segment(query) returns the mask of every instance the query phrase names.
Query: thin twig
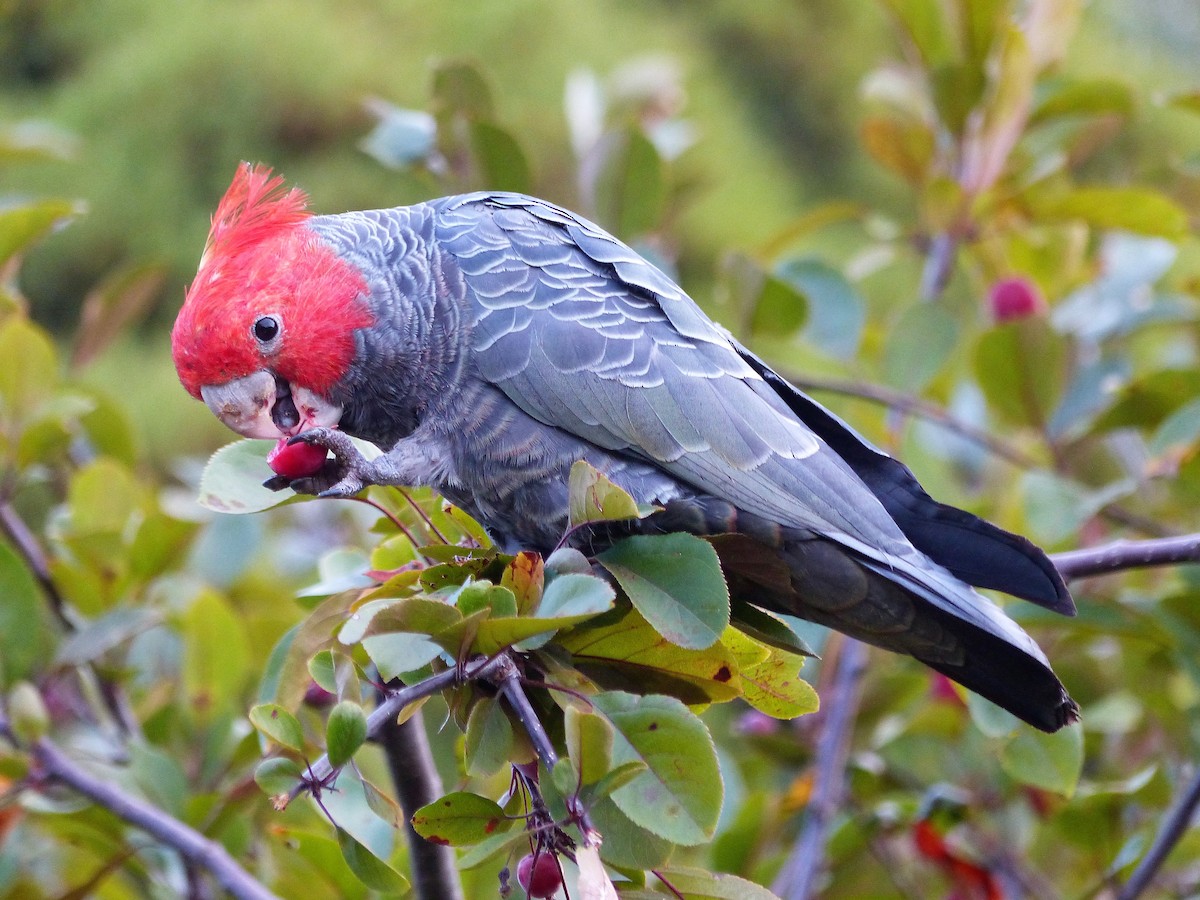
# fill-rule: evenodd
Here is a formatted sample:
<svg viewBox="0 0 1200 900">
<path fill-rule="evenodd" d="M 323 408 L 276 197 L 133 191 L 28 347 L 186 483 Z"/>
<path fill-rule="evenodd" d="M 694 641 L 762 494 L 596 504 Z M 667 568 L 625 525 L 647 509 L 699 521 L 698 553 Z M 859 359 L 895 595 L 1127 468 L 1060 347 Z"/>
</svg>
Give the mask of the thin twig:
<svg viewBox="0 0 1200 900">
<path fill-rule="evenodd" d="M 430 532 L 443 544 L 451 544 L 447 538 L 437 527 L 434 523 L 431 517 L 411 495 L 408 490 L 401 488 L 397 488 L 401 494 L 408 503 L 423 520 Z"/>
<path fill-rule="evenodd" d="M 1194 815 L 1200 803 L 1200 769 L 1198 769 L 1185 791 L 1161 822 L 1158 832 L 1150 848 L 1117 896 L 1117 900 L 1134 900 L 1147 889 L 1171 852 L 1189 828 Z"/>
<path fill-rule="evenodd" d="M 812 795 L 802 830 L 783 869 L 773 885 L 773 891 L 786 900 L 803 900 L 814 895 L 816 881 L 823 867 L 829 828 L 841 801 L 844 788 L 845 770 L 858 704 L 860 682 L 865 671 L 868 651 L 866 645 L 844 636 L 833 684 L 822 701 L 824 719 L 813 762 Z"/>
<path fill-rule="evenodd" d="M 275 900 L 276 896 L 242 868 L 220 843 L 212 840 L 158 808 L 121 790 L 113 781 L 99 778 L 84 770 L 53 742 L 43 737 L 33 742 L 27 748 L 40 776 L 65 784 L 128 823 L 144 831 L 162 843 L 173 848 L 189 863 L 207 870 L 224 890 L 239 900 Z M 0 715 L 0 733 L 12 736 L 6 719 Z"/>
<path fill-rule="evenodd" d="M 53 578 L 46 553 L 37 538 L 15 509 L 6 499 L 0 502 L 0 530 L 11 542 L 37 581 L 53 615 L 65 632 L 74 634 L 80 626 L 71 618 L 69 605 Z M 118 684 L 100 675 L 93 666 L 80 667 L 80 677 L 86 670 L 91 672 L 99 689 L 99 698 L 106 708 L 117 728 L 129 735 L 140 734 L 140 725 Z"/>
<path fill-rule="evenodd" d="M 494 678 L 501 692 L 529 737 L 542 765 L 551 772 L 558 761 L 557 753 L 537 714 L 524 691 L 521 681 L 522 675 L 511 657 L 506 654 L 498 658 L 499 666 L 496 671 Z M 581 804 L 569 803 L 569 808 L 578 823 L 585 847 L 598 846 L 602 837 L 592 822 L 586 809 Z"/>
<path fill-rule="evenodd" d="M 1134 568 L 1144 568 L 1200 561 L 1200 533 L 1181 536 L 1134 541 L 1120 540 L 1100 546 L 1063 552 L 1051 555 L 1051 561 L 1065 578 L 1077 578 Z"/>
<path fill-rule="evenodd" d="M 373 508 L 390 521 L 411 543 L 415 552 L 419 553 L 419 544 L 414 536 L 401 520 L 378 502 L 366 496 L 353 495 L 343 499 L 362 503 Z"/>
<path fill-rule="evenodd" d="M 411 816 L 416 810 L 442 797 L 443 786 L 432 755 L 421 711 L 419 710 L 403 723 L 397 723 L 395 717 L 386 718 L 378 735 L 405 818 L 404 831 L 408 847 L 415 896 L 424 900 L 463 900 L 463 889 L 457 870 L 455 852 L 452 847 L 428 841 L 417 834 L 411 823 Z"/>
<path fill-rule="evenodd" d="M 925 259 L 919 287 L 919 296 L 924 302 L 932 301 L 941 295 L 952 276 L 960 238 L 950 230 L 932 235 Z"/>
<path fill-rule="evenodd" d="M 528 735 L 541 762 L 548 771 L 552 771 L 558 760 L 557 753 L 537 714 L 521 686 L 520 673 L 510 656 L 499 657 L 495 677 L 502 693 Z"/>
<path fill-rule="evenodd" d="M 66 603 L 51 575 L 46 556 L 36 538 L 10 503 L 3 501 L 0 505 L 0 527 L 24 560 L 44 593 L 54 616 L 67 631 L 74 631 L 76 627 L 66 612 Z"/>
<path fill-rule="evenodd" d="M 1039 468 L 1040 463 L 1031 456 L 981 429 L 962 421 L 936 404 L 884 386 L 844 379 L 825 379 L 806 377 L 789 372 L 783 373 L 787 380 L 802 390 L 831 393 L 853 397 L 888 407 L 934 423 L 986 449 L 995 456 L 1023 469 Z"/>
<path fill-rule="evenodd" d="M 389 693 L 383 701 L 367 716 L 367 737 L 372 738 L 377 737 L 387 721 L 395 719 L 405 707 L 414 702 L 463 682 L 486 676 L 497 663 L 497 658 L 480 657 L 460 667 L 452 667 L 412 685 Z M 328 784 L 336 769 L 329 763 L 328 755 L 323 755 L 309 766 L 306 777 L 293 787 L 286 798 L 288 802 L 316 786 Z"/>
</svg>

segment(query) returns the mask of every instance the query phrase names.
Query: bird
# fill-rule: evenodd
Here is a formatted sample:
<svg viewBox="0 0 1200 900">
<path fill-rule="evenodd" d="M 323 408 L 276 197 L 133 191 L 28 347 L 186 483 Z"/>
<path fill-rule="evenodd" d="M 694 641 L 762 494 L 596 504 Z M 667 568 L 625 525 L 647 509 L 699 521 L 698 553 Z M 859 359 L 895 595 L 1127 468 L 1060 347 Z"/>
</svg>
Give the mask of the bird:
<svg viewBox="0 0 1200 900">
<path fill-rule="evenodd" d="M 1070 616 L 1076 609 L 1064 581 L 1044 552 L 1028 540 L 929 496 L 906 465 L 869 443 L 846 422 L 795 387 L 705 314 L 674 280 L 597 224 L 552 203 L 516 193 L 476 192 L 395 208 L 317 215 L 308 209 L 308 197 L 266 166 L 242 163 L 216 209 L 203 255 L 172 329 L 172 354 L 181 383 L 228 427 L 247 437 L 297 441 L 326 448 L 334 455 L 320 472 L 287 483 L 298 492 L 347 497 L 372 484 L 431 487 L 481 523 L 502 550 L 550 553 L 568 526 L 568 475 L 582 459 L 638 501 L 659 509 L 628 528 L 648 533 L 685 531 L 714 540 L 732 598 L 811 621 L 921 662 L 1048 733 L 1077 720 L 1080 712 L 1035 641 L 977 587 L 1000 591 Z M 368 461 L 349 437 L 376 444 L 383 453 Z"/>
</svg>

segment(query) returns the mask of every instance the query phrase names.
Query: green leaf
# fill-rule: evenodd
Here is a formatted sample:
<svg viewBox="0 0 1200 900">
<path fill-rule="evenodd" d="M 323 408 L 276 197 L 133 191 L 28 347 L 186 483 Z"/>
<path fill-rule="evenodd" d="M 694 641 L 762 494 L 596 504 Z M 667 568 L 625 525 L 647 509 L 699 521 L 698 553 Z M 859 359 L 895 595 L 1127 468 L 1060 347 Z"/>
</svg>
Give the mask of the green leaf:
<svg viewBox="0 0 1200 900">
<path fill-rule="evenodd" d="M 216 713 L 239 705 L 249 672 L 250 649 L 243 621 L 216 591 L 204 591 L 193 602 L 183 617 L 182 632 L 184 643 L 183 683 L 191 708 L 203 720 Z"/>
<path fill-rule="evenodd" d="M 723 784 L 712 738 L 703 723 L 681 703 L 673 698 L 652 695 L 643 697 L 621 692 L 597 694 L 593 699 L 594 706 L 609 719 L 615 730 L 613 761 L 618 765 L 632 761 L 643 762 L 648 769 L 612 794 L 613 801 L 632 821 L 658 835 L 679 844 L 694 845 L 710 841 L 715 831 L 723 799 Z"/>
<path fill-rule="evenodd" d="M 592 803 L 589 810 L 593 823 L 604 837 L 600 850 L 602 859 L 609 864 L 618 867 L 637 870 L 655 868 L 664 864 L 671 856 L 676 847 L 673 843 L 633 822 L 614 802 L 611 796 L 604 796 Z"/>
<path fill-rule="evenodd" d="M 34 685 L 27 681 L 22 680 L 16 682 L 9 691 L 6 704 L 9 725 L 21 745 L 26 747 L 44 737 L 50 727 L 50 716 L 40 693 Z"/>
<path fill-rule="evenodd" d="M 731 617 L 734 625 L 742 632 L 756 641 L 789 653 L 815 658 L 817 655 L 805 640 L 798 635 L 789 625 L 777 616 L 743 601 L 733 598 L 731 602 Z"/>
<path fill-rule="evenodd" d="M 471 870 L 502 855 L 510 856 L 521 846 L 528 848 L 529 837 L 523 829 L 508 828 L 499 831 L 474 844 L 459 856 L 458 865 L 461 870 Z"/>
<path fill-rule="evenodd" d="M 0 367 L 0 422 L 19 427 L 41 406 L 52 398 L 58 382 L 58 367 L 56 351 L 49 337 L 43 330 L 20 315 L 12 315 L 0 325 L 0 359 L 5 361 Z M 2 234 L 3 214 L 0 214 L 0 234 Z"/>
<path fill-rule="evenodd" d="M 641 761 L 632 760 L 617 766 L 613 767 L 587 788 L 585 793 L 588 797 L 597 799 L 607 797 L 613 792 L 632 781 L 636 777 L 647 770 L 647 766 Z"/>
<path fill-rule="evenodd" d="M 482 181 L 489 190 L 499 190 L 527 193 L 532 189 L 532 175 L 528 161 L 517 140 L 510 132 L 491 122 L 475 121 L 470 124 L 471 147 L 475 163 Z"/>
<path fill-rule="evenodd" d="M 1148 188 L 1094 186 L 1047 194 L 1033 192 L 1028 197 L 1034 216 L 1047 221 L 1081 220 L 1099 229 L 1119 229 L 1145 235 L 1156 235 L 1177 240 L 1187 232 L 1188 218 L 1186 210 L 1168 196 Z"/>
<path fill-rule="evenodd" d="M 71 357 L 71 367 L 75 372 L 84 368 L 144 316 L 164 286 L 168 272 L 167 267 L 157 264 L 141 264 L 122 268 L 110 275 L 88 293 L 85 299 Z"/>
<path fill-rule="evenodd" d="M 11 206 L 0 210 L 0 268 L 4 267 L 14 256 L 25 253 L 35 243 L 54 229 L 80 213 L 82 209 L 78 204 L 62 200 L 42 200 L 36 202 Z"/>
<path fill-rule="evenodd" d="M 132 640 L 138 635 L 161 621 L 161 613 L 145 607 L 122 606 L 112 609 L 84 624 L 60 644 L 53 658 L 56 665 L 83 665 L 99 659 L 117 647 Z M 4 610 L 4 604 L 0 604 L 0 616 Z M 6 662 L 12 657 L 5 655 Z M 0 545 L 1 553 L 4 545 Z"/>
<path fill-rule="evenodd" d="M 367 718 L 360 704 L 349 700 L 343 700 L 336 704 L 330 712 L 326 725 L 326 750 L 331 765 L 335 768 L 339 768 L 346 764 L 367 738 Z"/>
<path fill-rule="evenodd" d="M 803 298 L 809 315 L 803 335 L 806 341 L 824 353 L 839 359 L 851 359 L 857 354 L 866 317 L 865 300 L 840 271 L 817 259 L 797 258 L 783 263 L 776 271 L 777 276 L 791 285 Z"/>
<path fill-rule="evenodd" d="M 261 484 L 273 474 L 266 462 L 266 455 L 274 445 L 274 441 L 245 439 L 229 444 L 215 452 L 203 470 L 199 488 L 198 503 L 205 508 L 224 513 L 241 514 L 257 512 L 276 506 L 296 497 L 292 491 L 272 491 Z"/>
<path fill-rule="evenodd" d="M 293 714 L 277 704 L 267 703 L 253 706 L 249 713 L 249 718 L 253 726 L 271 741 L 285 748 L 300 752 L 304 747 L 303 732 L 299 722 Z"/>
<path fill-rule="evenodd" d="M 615 595 L 612 586 L 600 578 L 587 574 L 568 574 L 555 576 L 547 585 L 536 614 L 542 618 L 553 618 L 572 617 L 603 612 L 611 608 Z"/>
<path fill-rule="evenodd" d="M 354 838 L 348 831 L 338 826 L 336 830 L 339 845 L 345 862 L 361 882 L 374 890 L 395 894 L 407 891 L 409 886 L 407 879 Z"/>
<path fill-rule="evenodd" d="M 1083 729 L 1078 726 L 1063 728 L 1051 735 L 1023 727 L 1001 750 L 1000 759 L 1002 768 L 1015 779 L 1029 785 L 1070 797 L 1076 789 L 1083 766 Z"/>
<path fill-rule="evenodd" d="M 378 669 L 381 677 L 384 681 L 389 681 L 405 673 L 419 669 L 438 657 L 443 652 L 441 646 L 427 637 L 419 634 L 399 632 L 367 636 L 361 642 L 365 651 Z"/>
<path fill-rule="evenodd" d="M 1200 438 L 1200 397 L 1182 405 L 1160 423 L 1149 443 L 1148 450 L 1151 456 L 1182 455 L 1190 452 Z"/>
<path fill-rule="evenodd" d="M 573 765 L 581 785 L 592 785 L 609 772 L 611 766 L 614 737 L 613 727 L 606 719 L 593 713 L 585 712 L 574 706 L 568 706 L 564 713 L 564 731 L 569 760 Z"/>
<path fill-rule="evenodd" d="M 697 868 L 672 867 L 655 869 L 655 875 L 689 900 L 756 900 L 778 900 L 775 894 L 761 886 L 732 874 L 712 872 Z M 660 900 L 665 895 L 658 891 L 638 890 L 630 893 L 622 892 L 622 900 Z"/>
<path fill-rule="evenodd" d="M 808 308 L 803 295 L 791 282 L 776 275 L 764 272 L 758 280 L 757 292 L 747 299 L 751 308 L 750 329 L 754 334 L 782 338 L 790 337 L 805 324 L 808 318 Z"/>
<path fill-rule="evenodd" d="M 486 580 L 463 585 L 455 599 L 456 607 L 465 617 L 481 611 L 487 611 L 489 616 L 502 617 L 515 617 L 517 613 L 516 598 L 510 590 L 504 587 L 495 585 Z"/>
<path fill-rule="evenodd" d="M 934 137 L 927 123 L 913 120 L 903 120 L 890 116 L 874 116 L 865 119 L 860 132 L 863 146 L 876 161 L 915 186 L 919 186 L 930 177 L 935 147 Z"/>
<path fill-rule="evenodd" d="M 710 544 L 692 535 L 680 534 L 635 536 L 624 539 L 599 555 L 598 560 L 614 576 L 638 611 L 666 638 L 679 646 L 691 649 L 705 649 L 716 642 L 729 622 L 729 595 L 716 553 Z"/>
<path fill-rule="evenodd" d="M 632 497 L 585 461 L 579 460 L 572 465 L 569 478 L 569 527 L 575 528 L 588 523 L 606 521 L 616 521 L 642 518 L 654 511 L 654 507 L 640 507 Z"/>
<path fill-rule="evenodd" d="M 933 68 L 952 57 L 953 47 L 944 6 L 937 0 L 884 0 L 884 4 L 894 16 L 920 54 L 927 68 Z"/>
<path fill-rule="evenodd" d="M 1052 329 L 1048 321 L 1041 317 L 1032 317 L 999 325 L 981 335 L 975 349 L 974 364 L 976 378 L 991 407 L 1011 423 L 1044 428 L 1064 390 L 1069 366 L 1069 343 L 1066 337 Z"/>
<path fill-rule="evenodd" d="M 1021 492 L 1029 531 L 1041 542 L 1053 544 L 1076 536 L 1080 528 L 1104 507 L 1137 489 L 1134 480 L 1115 482 L 1099 490 L 1090 489 L 1077 482 L 1049 472 L 1034 470 L 1026 473 L 1021 480 Z"/>
<path fill-rule="evenodd" d="M 1187 368 L 1158 370 L 1128 384 L 1120 394 L 1116 403 L 1096 421 L 1095 428 L 1100 431 L 1133 426 L 1152 428 L 1160 425 L 1163 420 L 1184 403 L 1200 396 L 1200 370 Z"/>
<path fill-rule="evenodd" d="M 468 792 L 453 792 L 417 810 L 411 819 L 413 827 L 420 836 L 434 843 L 455 846 L 464 846 L 478 843 L 498 831 L 507 831 L 515 823 L 506 817 L 500 806 L 490 799 Z"/>
<path fill-rule="evenodd" d="M 0 686 L 26 677 L 50 655 L 52 642 L 50 626 L 37 584 L 22 559 L 4 542 L 0 542 L 0 607 Z"/>
<path fill-rule="evenodd" d="M 496 773 L 509 761 L 514 746 L 514 737 L 511 723 L 501 703 L 494 698 L 485 697 L 472 707 L 467 723 L 465 738 L 465 751 L 466 771 L 469 776 L 486 777 Z"/>
<path fill-rule="evenodd" d="M 527 651 L 543 646 L 555 632 L 582 623 L 612 608 L 615 593 L 609 584 L 591 575 L 570 574 L 554 578 L 544 596 L 536 616 L 489 618 L 479 623 L 473 647 L 476 652 L 490 655 L 504 647 L 519 643 L 522 650 Z"/>
<path fill-rule="evenodd" d="M 274 757 L 263 760 L 256 768 L 254 774 L 254 780 L 261 790 L 269 797 L 288 794 L 300 780 L 302 776 L 302 771 L 298 762 L 286 757 Z"/>
<path fill-rule="evenodd" d="M 661 218 L 666 198 L 666 182 L 661 158 L 653 143 L 637 128 L 607 133 L 593 151 L 599 155 L 592 190 L 598 220 L 616 234 L 627 240 L 653 230 Z"/>
<path fill-rule="evenodd" d="M 959 329 L 957 322 L 939 304 L 924 303 L 908 308 L 893 325 L 884 352 L 884 378 L 888 383 L 918 396 L 941 370 L 958 345 Z"/>
<path fill-rule="evenodd" d="M 432 86 L 432 101 L 439 114 L 452 113 L 472 119 L 487 119 L 493 116 L 493 103 L 490 87 L 479 69 L 470 62 L 454 60 L 439 64 L 434 70 Z"/>
<path fill-rule="evenodd" d="M 1073 116 L 1109 115 L 1130 116 L 1134 111 L 1134 96 L 1129 86 L 1119 81 L 1102 79 L 1088 80 L 1071 80 L 1061 79 L 1047 84 L 1049 89 L 1043 92 L 1030 117 L 1029 126 L 1041 124 L 1057 118 Z"/>
<path fill-rule="evenodd" d="M 407 632 L 434 635 L 461 621 L 463 616 L 459 609 L 449 603 L 427 597 L 419 596 L 386 601 L 386 605 L 373 609 L 365 631 L 368 636 L 396 632 Z M 370 601 L 357 612 L 364 612 L 377 601 Z"/>
<path fill-rule="evenodd" d="M 397 829 L 404 827 L 404 818 L 403 811 L 397 802 L 365 778 L 361 778 L 360 781 L 368 806 L 375 815 L 386 823 L 392 828 Z"/>
<path fill-rule="evenodd" d="M 312 657 L 307 666 L 309 672 L 314 682 L 325 691 L 332 694 L 337 693 L 336 674 L 336 665 L 333 652 L 329 650 L 322 650 Z"/>
</svg>

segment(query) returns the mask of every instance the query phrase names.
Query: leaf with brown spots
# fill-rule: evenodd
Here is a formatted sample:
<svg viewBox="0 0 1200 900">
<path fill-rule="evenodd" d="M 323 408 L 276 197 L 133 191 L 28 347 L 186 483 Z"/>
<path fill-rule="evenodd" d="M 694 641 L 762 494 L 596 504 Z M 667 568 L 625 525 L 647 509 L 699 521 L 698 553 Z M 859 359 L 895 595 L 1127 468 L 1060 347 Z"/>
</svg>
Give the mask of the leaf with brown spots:
<svg viewBox="0 0 1200 900">
<path fill-rule="evenodd" d="M 640 696 L 622 692 L 606 692 L 593 698 L 595 708 L 614 726 L 613 764 L 618 766 L 630 762 L 642 762 L 647 769 L 611 794 L 619 809 L 634 823 L 676 844 L 697 845 L 713 839 L 723 800 L 723 784 L 712 738 L 702 721 L 676 699 L 662 696 Z"/>
<path fill-rule="evenodd" d="M 571 653 L 575 666 L 586 675 L 609 689 L 626 689 L 640 693 L 652 692 L 670 695 L 690 705 L 727 701 L 740 696 L 742 689 L 736 659 L 720 641 L 703 650 L 682 648 L 666 639 L 635 610 L 631 610 L 617 622 L 596 627 L 580 627 L 559 637 L 559 643 Z"/>
<path fill-rule="evenodd" d="M 506 817 L 500 806 L 490 799 L 468 792 L 453 792 L 417 810 L 411 820 L 414 830 L 425 839 L 434 843 L 456 846 L 468 846 L 478 843 L 493 834 L 513 827 L 514 821 Z"/>
</svg>

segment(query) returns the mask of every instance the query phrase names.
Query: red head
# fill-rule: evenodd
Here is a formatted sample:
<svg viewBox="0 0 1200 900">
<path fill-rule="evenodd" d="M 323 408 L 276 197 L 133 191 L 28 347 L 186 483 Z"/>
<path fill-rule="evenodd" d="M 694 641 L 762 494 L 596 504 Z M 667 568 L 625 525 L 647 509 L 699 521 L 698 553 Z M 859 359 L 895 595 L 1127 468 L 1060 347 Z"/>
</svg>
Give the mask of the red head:
<svg viewBox="0 0 1200 900">
<path fill-rule="evenodd" d="M 255 412 L 256 424 L 233 415 L 229 393 L 222 394 L 226 416 L 212 399 L 225 386 L 254 377 L 252 393 L 242 388 L 237 401 L 266 402 L 266 385 L 281 379 L 308 397 L 321 398 L 344 376 L 355 354 L 354 330 L 373 323 L 363 299 L 368 288 L 361 272 L 343 259 L 308 226 L 307 197 L 298 189 L 284 190 L 282 178 L 273 177 L 269 168 L 242 163 L 217 209 L 197 275 L 189 289 L 172 333 L 173 356 L 181 382 L 192 395 L 204 399 L 225 422 L 242 433 L 269 438 L 263 418 Z"/>
</svg>

